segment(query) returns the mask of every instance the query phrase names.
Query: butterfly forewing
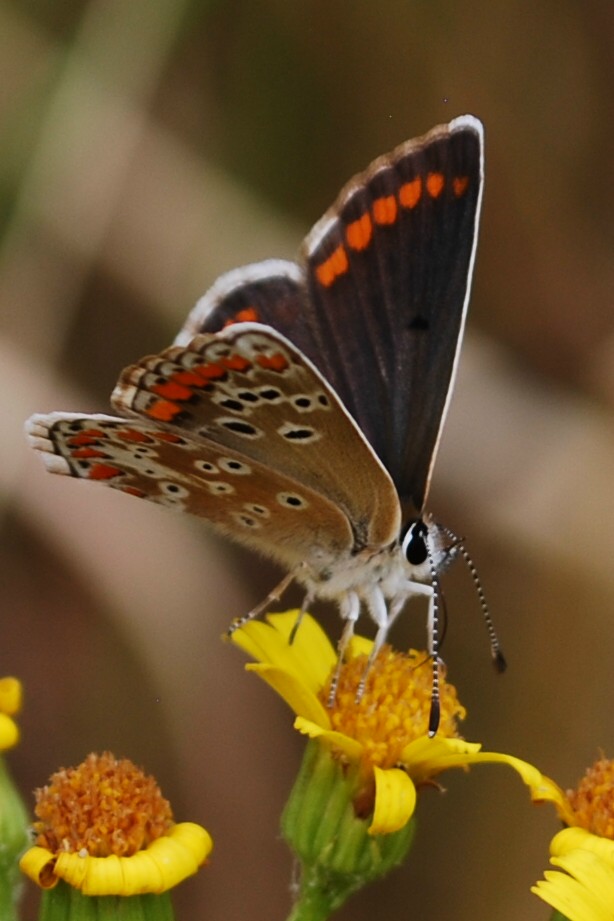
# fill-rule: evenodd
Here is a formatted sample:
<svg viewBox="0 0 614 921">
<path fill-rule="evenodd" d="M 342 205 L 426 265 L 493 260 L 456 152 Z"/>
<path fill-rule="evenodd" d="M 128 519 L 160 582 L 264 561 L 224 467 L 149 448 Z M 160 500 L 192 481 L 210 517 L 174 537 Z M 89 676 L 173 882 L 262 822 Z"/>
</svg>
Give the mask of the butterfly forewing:
<svg viewBox="0 0 614 921">
<path fill-rule="evenodd" d="M 230 326 L 218 334 L 197 336 L 186 348 L 174 347 L 125 370 L 113 395 L 113 405 L 123 415 L 135 415 L 163 425 L 197 442 L 201 438 L 232 448 L 269 469 L 296 480 L 334 503 L 350 520 L 356 550 L 386 545 L 396 538 L 400 523 L 399 504 L 392 481 L 338 398 L 313 365 L 283 337 L 274 330 L 257 324 L 241 323 Z M 351 464 L 352 478 L 345 475 L 346 465 Z"/>
<path fill-rule="evenodd" d="M 331 502 L 308 487 L 236 451 L 203 438 L 193 439 L 137 419 L 125 420 L 108 416 L 53 413 L 31 417 L 28 430 L 32 444 L 42 452 L 50 470 L 97 482 L 167 507 L 205 518 L 223 533 L 270 556 L 292 570 L 304 561 L 319 569 L 332 564 L 353 549 L 353 537 L 347 517 Z"/>
<path fill-rule="evenodd" d="M 408 514 L 423 510 L 431 470 L 451 388 L 464 321 L 474 255 L 482 185 L 482 127 L 476 119 L 466 115 L 402 145 L 378 160 L 348 183 L 337 200 L 304 240 L 300 264 L 277 261 L 251 266 L 224 275 L 196 306 L 178 340 L 182 342 L 196 331 L 217 331 L 232 320 L 255 320 L 273 326 L 297 346 L 315 364 L 335 390 L 390 473 Z"/>
<path fill-rule="evenodd" d="M 476 121 L 463 119 L 404 146 L 378 161 L 345 188 L 334 207 L 306 238 L 305 253 L 309 268 L 309 311 L 321 358 L 319 365 L 391 474 L 402 500 L 421 512 L 426 497 L 429 475 L 450 391 L 463 325 L 475 243 L 482 174 L 482 137 Z M 365 381 L 365 387 L 356 388 L 356 381 Z"/>
</svg>

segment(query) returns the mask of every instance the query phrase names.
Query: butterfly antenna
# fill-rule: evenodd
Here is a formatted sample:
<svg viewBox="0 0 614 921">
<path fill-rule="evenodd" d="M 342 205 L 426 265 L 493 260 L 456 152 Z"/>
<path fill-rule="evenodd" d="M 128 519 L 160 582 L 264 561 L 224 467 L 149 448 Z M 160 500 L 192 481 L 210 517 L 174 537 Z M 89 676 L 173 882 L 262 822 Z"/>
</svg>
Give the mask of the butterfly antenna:
<svg viewBox="0 0 614 921">
<path fill-rule="evenodd" d="M 461 554 L 469 571 L 475 587 L 489 639 L 492 660 L 496 671 L 500 673 L 504 672 L 508 666 L 501 648 L 490 612 L 476 567 L 464 545 L 464 539 L 457 536 L 448 528 L 440 526 L 441 530 L 450 538 L 451 543 L 447 550 L 448 554 Z"/>
<path fill-rule="evenodd" d="M 504 672 L 507 667 L 507 663 L 502 651 L 477 570 L 473 561 L 463 544 L 459 542 L 456 549 L 461 555 L 464 560 L 469 571 L 475 587 L 489 639 L 491 655 L 494 667 L 498 673 Z"/>
<path fill-rule="evenodd" d="M 265 611 L 271 604 L 280 600 L 283 594 L 294 579 L 294 573 L 288 573 L 276 587 L 255 607 L 246 614 L 233 620 L 227 631 L 227 636 L 231 636 L 238 629 L 257 617 Z M 296 631 L 298 624 L 293 629 L 293 633 Z M 302 615 L 302 611 L 299 617 L 299 622 Z"/>
</svg>

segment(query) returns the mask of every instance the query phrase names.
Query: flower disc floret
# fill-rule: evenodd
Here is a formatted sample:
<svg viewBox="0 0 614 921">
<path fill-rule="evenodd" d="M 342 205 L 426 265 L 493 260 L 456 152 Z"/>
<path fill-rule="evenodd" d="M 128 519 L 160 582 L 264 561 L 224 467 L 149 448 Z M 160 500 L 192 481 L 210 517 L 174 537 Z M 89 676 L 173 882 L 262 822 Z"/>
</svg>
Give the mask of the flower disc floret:
<svg viewBox="0 0 614 921">
<path fill-rule="evenodd" d="M 116 759 L 108 752 L 101 755 L 90 755 L 78 768 L 62 769 L 52 776 L 48 784 L 37 792 L 36 820 L 34 827 L 38 842 L 20 858 L 21 870 L 43 889 L 53 889 L 61 879 L 85 896 L 129 896 L 166 892 L 199 869 L 212 849 L 211 837 L 205 829 L 194 823 L 174 823 L 170 805 L 162 795 L 155 780 L 126 759 Z"/>
<path fill-rule="evenodd" d="M 100 755 L 90 754 L 79 767 L 60 770 L 53 775 L 47 785 L 37 791 L 35 813 L 38 819 L 34 824 L 38 845 L 56 853 L 61 851 L 76 852 L 84 850 L 92 857 L 129 856 L 146 847 L 159 837 L 168 833 L 174 822 L 170 804 L 164 799 L 154 778 L 145 774 L 128 759 L 117 759 L 107 752 Z"/>
<path fill-rule="evenodd" d="M 335 762 L 352 769 L 345 775 L 355 777 L 354 814 L 367 820 L 369 836 L 388 835 L 405 828 L 414 812 L 418 787 L 427 784 L 444 771 L 480 763 L 501 763 L 512 767 L 530 789 L 533 800 L 553 800 L 558 807 L 563 797 L 561 789 L 528 763 L 502 753 L 482 752 L 480 744 L 468 742 L 458 736 L 457 723 L 466 715 L 453 686 L 446 682 L 444 670 L 440 669 L 441 722 L 436 738 L 429 737 L 427 729 L 432 697 L 432 660 L 426 652 L 399 653 L 386 646 L 370 662 L 373 642 L 356 635 L 349 646 L 346 662 L 338 669 L 336 651 L 316 621 L 305 613 L 297 630 L 298 611 L 267 615 L 266 622 L 251 621 L 235 631 L 230 638 L 256 661 L 245 666 L 268 683 L 296 713 L 294 728 L 318 743 Z M 331 679 L 339 670 L 338 681 L 332 705 L 329 691 Z M 364 693 L 358 693 L 364 681 Z"/>
<path fill-rule="evenodd" d="M 391 768 L 402 762 L 407 746 L 427 733 L 432 691 L 432 668 L 430 660 L 425 654 L 412 650 L 407 653 L 398 652 L 385 645 L 367 670 L 368 657 L 366 653 L 357 655 L 341 666 L 333 702 L 329 710 L 331 728 L 357 741 L 362 747 L 362 761 L 365 768 Z M 441 715 L 439 734 L 443 737 L 457 737 L 457 721 L 464 719 L 466 712 L 458 700 L 455 688 L 446 682 L 443 673 L 440 677 L 440 693 Z M 323 703 L 327 702 L 329 694 L 328 684 L 319 695 Z M 358 692 L 364 681 L 364 692 Z"/>
<path fill-rule="evenodd" d="M 575 820 L 574 824 L 581 827 L 602 838 L 614 839 L 614 761 L 602 757 L 590 767 L 575 789 L 567 791 L 567 795 Z"/>
</svg>

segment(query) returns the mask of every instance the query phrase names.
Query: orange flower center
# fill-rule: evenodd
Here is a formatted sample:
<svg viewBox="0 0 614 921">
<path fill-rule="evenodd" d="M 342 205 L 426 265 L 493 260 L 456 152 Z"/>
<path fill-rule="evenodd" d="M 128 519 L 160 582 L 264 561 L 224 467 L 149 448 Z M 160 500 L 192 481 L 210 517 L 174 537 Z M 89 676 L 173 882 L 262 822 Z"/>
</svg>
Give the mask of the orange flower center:
<svg viewBox="0 0 614 921">
<path fill-rule="evenodd" d="M 614 839 L 614 761 L 602 758 L 589 768 L 575 790 L 568 791 L 567 795 L 575 816 L 576 824 L 603 838 Z"/>
<path fill-rule="evenodd" d="M 126 759 L 115 759 L 113 755 L 107 752 L 101 755 L 90 754 L 82 764 L 75 768 L 63 769 L 54 774 L 46 786 L 36 791 L 37 804 L 34 810 L 39 821 L 34 823 L 38 845 L 56 853 L 63 851 L 73 853 L 85 849 L 90 856 L 105 857 L 111 855 L 130 856 L 170 830 L 174 824 L 170 804 L 163 797 L 155 780 Z"/>
<path fill-rule="evenodd" d="M 363 759 L 367 767 L 375 765 L 386 769 L 402 763 L 404 749 L 409 743 L 427 733 L 432 693 L 432 663 L 427 653 L 411 650 L 406 654 L 394 651 L 388 646 L 383 646 L 365 676 L 367 655 L 358 656 L 343 664 L 341 669 L 334 703 L 329 712 L 332 728 L 360 742 L 364 749 Z M 458 700 L 454 686 L 446 682 L 444 671 L 440 671 L 441 720 L 438 734 L 445 737 L 458 737 L 457 722 L 465 717 L 466 712 Z M 321 698 L 324 703 L 328 700 L 328 686 L 322 690 Z M 364 694 L 357 700 L 358 688 L 364 680 Z"/>
</svg>

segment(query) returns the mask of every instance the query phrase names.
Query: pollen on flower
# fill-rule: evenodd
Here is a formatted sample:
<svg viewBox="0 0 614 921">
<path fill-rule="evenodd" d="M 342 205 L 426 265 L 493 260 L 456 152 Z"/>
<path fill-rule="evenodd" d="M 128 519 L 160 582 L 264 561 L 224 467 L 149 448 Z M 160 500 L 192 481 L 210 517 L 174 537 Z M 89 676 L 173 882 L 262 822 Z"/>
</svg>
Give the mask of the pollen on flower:
<svg viewBox="0 0 614 921">
<path fill-rule="evenodd" d="M 367 672 L 364 692 L 358 701 L 356 693 L 364 677 L 368 659 L 366 655 L 360 655 L 343 664 L 340 672 L 334 703 L 329 712 L 332 728 L 360 742 L 364 749 L 363 762 L 365 767 L 372 766 L 391 768 L 402 762 L 402 752 L 408 744 L 427 733 L 432 691 L 432 661 L 426 653 L 411 650 L 407 653 L 400 653 L 384 645 Z M 457 722 L 465 717 L 466 711 L 459 702 L 454 686 L 446 682 L 443 672 L 440 677 L 441 716 L 439 734 L 444 737 L 458 737 Z M 328 701 L 328 685 L 321 693 L 322 702 Z"/>
<path fill-rule="evenodd" d="M 601 758 L 592 765 L 580 781 L 576 789 L 567 791 L 567 795 L 574 814 L 577 825 L 586 829 L 592 833 L 603 838 L 614 839 L 614 760 Z"/>
<path fill-rule="evenodd" d="M 146 847 L 158 838 L 169 833 L 174 824 L 170 804 L 162 795 L 154 778 L 146 775 L 128 759 L 116 759 L 109 751 L 99 755 L 91 754 L 76 768 L 62 769 L 54 774 L 47 785 L 37 790 L 35 813 L 38 819 L 34 824 L 38 845 L 57 854 L 61 852 L 75 853 L 84 850 L 91 856 L 106 857 L 110 855 L 129 856 Z"/>
</svg>

